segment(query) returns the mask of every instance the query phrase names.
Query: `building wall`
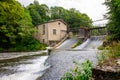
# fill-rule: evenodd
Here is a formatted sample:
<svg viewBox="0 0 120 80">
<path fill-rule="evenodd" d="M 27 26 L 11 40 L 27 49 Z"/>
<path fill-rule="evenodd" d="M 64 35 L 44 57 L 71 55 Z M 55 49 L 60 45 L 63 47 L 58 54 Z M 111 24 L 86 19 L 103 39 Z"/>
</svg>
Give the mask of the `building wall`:
<svg viewBox="0 0 120 80">
<path fill-rule="evenodd" d="M 67 33 L 67 25 L 60 21 L 52 21 L 54 22 L 49 22 L 44 24 L 38 25 L 37 28 L 38 32 L 34 34 L 36 35 L 33 36 L 36 36 L 34 37 L 40 41 L 40 42 L 50 45 L 53 43 L 60 41 Z M 53 30 L 56 30 L 56 34 L 53 34 Z M 45 30 L 45 34 L 43 34 L 44 32 Z"/>
<path fill-rule="evenodd" d="M 38 30 L 40 34 L 40 38 L 39 38 L 42 43 L 48 44 L 48 33 L 47 28 L 48 28 L 47 24 L 43 24 L 38 26 Z"/>
<path fill-rule="evenodd" d="M 48 36 L 47 38 L 48 33 L 47 28 L 47 24 L 44 24 L 36 26 L 37 31 L 34 35 L 34 37 L 42 43 L 48 44 Z M 45 33 L 43 35 L 43 31 L 45 28 Z"/>
<path fill-rule="evenodd" d="M 51 41 L 58 41 L 63 37 L 65 36 L 66 32 L 65 31 L 67 31 L 67 26 L 63 23 L 60 21 L 55 21 L 57 22 L 48 23 L 49 27 L 48 25 L 48 37 L 49 35 L 48 40 Z M 56 35 L 53 34 L 53 29 L 56 29 Z M 64 30 L 64 33 L 63 31 Z"/>
</svg>

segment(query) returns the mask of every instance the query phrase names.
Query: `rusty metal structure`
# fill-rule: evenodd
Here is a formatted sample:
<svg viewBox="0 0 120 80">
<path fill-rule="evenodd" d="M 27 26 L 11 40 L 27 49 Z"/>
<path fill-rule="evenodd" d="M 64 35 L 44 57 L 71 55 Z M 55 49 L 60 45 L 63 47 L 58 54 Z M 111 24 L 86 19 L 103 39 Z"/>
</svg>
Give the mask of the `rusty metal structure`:
<svg viewBox="0 0 120 80">
<path fill-rule="evenodd" d="M 83 38 L 86 39 L 90 37 L 90 36 L 94 36 L 107 35 L 107 27 L 98 27 L 90 28 L 82 27 L 78 29 L 70 29 L 70 31 L 77 34 L 78 36 L 76 37 L 83 39 Z"/>
</svg>

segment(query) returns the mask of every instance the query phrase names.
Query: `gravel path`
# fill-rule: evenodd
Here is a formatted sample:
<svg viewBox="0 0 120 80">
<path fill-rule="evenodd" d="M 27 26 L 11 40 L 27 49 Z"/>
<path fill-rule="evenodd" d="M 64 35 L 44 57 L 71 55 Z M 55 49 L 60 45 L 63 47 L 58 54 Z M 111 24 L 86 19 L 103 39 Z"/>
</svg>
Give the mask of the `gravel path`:
<svg viewBox="0 0 120 80">
<path fill-rule="evenodd" d="M 93 62 L 94 67 L 96 64 L 97 66 L 98 61 L 97 60 L 97 54 L 96 56 L 97 51 L 92 51 L 94 50 L 88 51 L 64 51 L 66 50 L 62 51 L 56 51 L 58 50 L 54 51 L 53 51 L 46 62 L 50 64 L 51 65 L 51 69 L 50 67 L 42 77 L 37 79 L 38 80 L 60 80 L 60 76 L 61 78 L 65 72 L 69 71 L 69 70 L 74 68 L 73 60 L 74 62 L 74 60 L 80 62 L 80 63 L 84 62 L 84 61 L 89 59 L 92 63 Z"/>
</svg>

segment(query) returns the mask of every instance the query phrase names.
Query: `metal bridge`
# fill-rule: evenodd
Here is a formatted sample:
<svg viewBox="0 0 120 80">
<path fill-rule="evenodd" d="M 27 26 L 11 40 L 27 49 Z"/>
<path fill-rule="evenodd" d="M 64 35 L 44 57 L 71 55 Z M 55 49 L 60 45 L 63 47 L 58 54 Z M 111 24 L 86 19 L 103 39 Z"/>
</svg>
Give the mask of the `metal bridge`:
<svg viewBox="0 0 120 80">
<path fill-rule="evenodd" d="M 107 27 L 97 27 L 89 28 L 85 27 L 82 27 L 78 28 L 72 28 L 68 30 L 70 31 L 77 34 L 79 38 L 89 38 L 91 36 L 95 36 L 106 35 L 108 31 L 107 32 Z M 94 22 L 103 21 L 104 20 L 108 20 L 106 19 L 101 19 L 93 21 Z"/>
<path fill-rule="evenodd" d="M 76 37 L 82 38 L 86 38 L 86 39 L 90 37 L 91 36 L 96 36 L 107 35 L 108 34 L 107 27 L 100 27 L 88 28 L 82 27 L 78 29 L 71 29 L 70 31 L 76 34 L 78 36 Z"/>
</svg>

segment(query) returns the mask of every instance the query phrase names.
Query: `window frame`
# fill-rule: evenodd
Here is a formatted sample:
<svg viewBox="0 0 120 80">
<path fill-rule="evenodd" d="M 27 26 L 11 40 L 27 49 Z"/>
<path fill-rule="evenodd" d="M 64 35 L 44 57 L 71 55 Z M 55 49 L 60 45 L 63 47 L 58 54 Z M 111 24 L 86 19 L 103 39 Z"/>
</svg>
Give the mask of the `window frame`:
<svg viewBox="0 0 120 80">
<path fill-rule="evenodd" d="M 45 25 L 43 25 L 43 30 L 42 35 L 45 35 Z"/>
<path fill-rule="evenodd" d="M 57 34 L 57 30 L 55 29 L 53 29 L 53 35 L 56 35 Z"/>
</svg>

